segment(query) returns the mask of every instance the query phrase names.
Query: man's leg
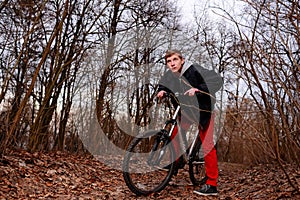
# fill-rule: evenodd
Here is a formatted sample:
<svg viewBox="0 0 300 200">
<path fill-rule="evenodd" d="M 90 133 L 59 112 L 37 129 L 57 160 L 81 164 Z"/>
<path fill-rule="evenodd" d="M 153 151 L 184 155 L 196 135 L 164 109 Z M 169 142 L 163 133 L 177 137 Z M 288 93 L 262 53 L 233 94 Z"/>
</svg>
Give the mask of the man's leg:
<svg viewBox="0 0 300 200">
<path fill-rule="evenodd" d="M 209 126 L 208 126 L 206 130 L 199 130 L 200 138 L 202 142 L 202 148 L 204 156 L 206 174 L 208 178 L 206 182 L 207 185 L 216 186 L 217 186 L 218 172 L 218 165 L 217 154 L 216 149 L 214 143 L 214 116 L 212 115 Z"/>
<path fill-rule="evenodd" d="M 218 165 L 216 149 L 215 147 L 213 138 L 214 134 L 214 116 L 212 115 L 209 125 L 206 129 L 202 130 L 199 126 L 199 132 L 200 138 L 202 142 L 202 148 L 204 156 L 205 164 L 206 175 L 208 179 L 207 180 L 205 185 L 199 190 L 195 190 L 194 193 L 207 196 L 208 195 L 218 195 L 218 192 L 216 186 L 217 186 L 218 170 Z"/>
</svg>

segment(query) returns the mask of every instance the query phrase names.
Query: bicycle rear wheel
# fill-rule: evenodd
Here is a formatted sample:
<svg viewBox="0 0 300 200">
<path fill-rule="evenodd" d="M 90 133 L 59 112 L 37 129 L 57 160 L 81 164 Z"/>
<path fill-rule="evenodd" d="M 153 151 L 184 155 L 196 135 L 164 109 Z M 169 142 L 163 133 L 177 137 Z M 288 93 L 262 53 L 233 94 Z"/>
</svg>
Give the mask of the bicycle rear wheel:
<svg viewBox="0 0 300 200">
<path fill-rule="evenodd" d="M 174 147 L 169 141 L 165 140 L 163 142 L 161 135 L 161 131 L 149 131 L 135 138 L 131 143 L 127 149 L 124 159 L 123 164 L 123 176 L 126 184 L 131 191 L 137 195 L 148 195 L 154 192 L 158 192 L 164 189 L 167 185 L 172 177 L 174 166 L 173 162 L 175 158 Z M 164 169 L 165 166 L 169 166 L 168 168 Z"/>
<path fill-rule="evenodd" d="M 201 142 L 199 139 L 196 143 L 194 148 L 191 154 L 191 156 L 189 160 L 189 173 L 190 179 L 193 184 L 193 185 L 198 186 L 204 184 L 206 184 L 205 183 L 207 179 L 205 168 L 205 164 L 202 152 L 201 146 Z"/>
</svg>

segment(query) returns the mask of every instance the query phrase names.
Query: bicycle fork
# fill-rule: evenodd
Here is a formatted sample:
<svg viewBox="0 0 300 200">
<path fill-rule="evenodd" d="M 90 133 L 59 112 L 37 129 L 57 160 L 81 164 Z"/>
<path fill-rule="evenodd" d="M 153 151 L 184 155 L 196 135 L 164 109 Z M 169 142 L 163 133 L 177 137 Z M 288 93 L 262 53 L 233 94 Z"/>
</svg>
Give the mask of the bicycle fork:
<svg viewBox="0 0 300 200">
<path fill-rule="evenodd" d="M 151 166 L 158 166 L 164 156 L 167 146 L 170 143 L 172 134 L 174 130 L 177 123 L 176 119 L 180 109 L 180 106 L 177 106 L 175 112 L 170 120 L 166 121 L 166 122 L 163 128 L 159 134 L 156 138 L 155 142 L 152 149 L 151 150 L 149 158 L 148 157 L 147 163 Z M 161 142 L 162 142 L 162 146 L 160 151 L 158 152 L 156 152 Z M 156 153 L 158 153 L 158 155 L 153 161 L 153 158 Z M 168 128 L 168 127 L 171 123 L 171 128 Z"/>
<path fill-rule="evenodd" d="M 168 132 L 166 130 L 162 130 L 159 134 L 155 140 L 154 144 L 150 152 L 150 156 L 148 158 L 147 163 L 151 166 L 158 166 L 164 155 L 166 149 L 169 142 L 168 141 L 167 134 L 164 132 Z M 161 149 L 162 150 L 157 151 L 160 144 L 162 144 Z"/>
</svg>

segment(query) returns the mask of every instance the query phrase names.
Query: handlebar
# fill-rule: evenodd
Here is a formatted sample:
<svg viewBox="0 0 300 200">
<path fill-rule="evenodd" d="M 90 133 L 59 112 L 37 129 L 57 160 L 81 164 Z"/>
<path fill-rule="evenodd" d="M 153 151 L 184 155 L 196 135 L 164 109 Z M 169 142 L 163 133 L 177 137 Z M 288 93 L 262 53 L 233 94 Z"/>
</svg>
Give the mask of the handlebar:
<svg viewBox="0 0 300 200">
<path fill-rule="evenodd" d="M 189 97 L 189 94 L 188 96 L 187 94 L 180 92 L 171 93 L 173 92 L 166 92 L 166 90 L 162 98 L 165 98 L 172 97 L 170 98 L 174 97 L 172 98 L 185 97 Z M 195 91 L 195 95 L 199 94 L 202 92 L 200 91 Z M 190 97 L 194 97 L 192 96 L 190 96 Z"/>
<path fill-rule="evenodd" d="M 180 104 L 180 98 L 182 101 L 182 98 L 190 98 L 192 97 L 184 93 L 180 92 L 167 92 L 166 90 L 162 98 L 158 98 L 157 96 L 156 101 L 157 102 L 161 102 L 161 103 L 165 101 L 171 100 L 172 103 L 176 105 L 176 104 Z M 199 93 L 201 92 L 197 92 L 195 93 Z"/>
<path fill-rule="evenodd" d="M 175 95 L 175 97 L 183 96 L 187 96 L 183 94 L 185 93 L 174 92 L 176 93 L 166 92 L 164 95 L 164 96 L 169 97 L 171 97 Z"/>
<path fill-rule="evenodd" d="M 163 98 L 158 98 L 161 99 L 172 98 L 176 99 L 180 96 L 185 96 L 184 93 L 174 92 L 176 93 L 169 92 L 165 92 L 162 97 Z"/>
</svg>

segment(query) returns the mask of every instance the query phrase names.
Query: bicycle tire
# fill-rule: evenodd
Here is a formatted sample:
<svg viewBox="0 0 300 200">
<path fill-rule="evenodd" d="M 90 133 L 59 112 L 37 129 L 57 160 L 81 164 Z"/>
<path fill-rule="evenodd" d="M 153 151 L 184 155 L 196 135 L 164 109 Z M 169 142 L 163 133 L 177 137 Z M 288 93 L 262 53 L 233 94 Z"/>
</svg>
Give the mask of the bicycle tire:
<svg viewBox="0 0 300 200">
<path fill-rule="evenodd" d="M 200 155 L 202 151 L 201 150 L 201 142 L 199 138 L 196 143 L 194 148 L 191 154 L 189 161 L 189 175 L 190 179 L 194 186 L 199 186 L 205 184 L 207 179 L 205 168 L 205 163 L 203 158 L 204 157 Z"/>
<path fill-rule="evenodd" d="M 170 141 L 163 141 L 168 143 L 165 147 L 166 152 L 164 154 L 163 158 L 160 162 L 155 165 L 148 160 L 150 155 L 156 159 L 159 154 L 164 147 L 162 147 L 164 144 L 160 140 L 161 131 L 148 131 L 133 139 L 133 140 L 128 147 L 124 157 L 123 164 L 123 177 L 126 184 L 129 189 L 134 193 L 139 196 L 146 196 L 152 193 L 158 192 L 164 189 L 168 184 L 172 177 L 174 168 L 175 167 L 174 163 L 175 155 L 174 147 Z M 152 150 L 154 144 L 158 144 L 157 141 L 160 141 L 157 150 Z M 169 164 L 169 169 L 165 169 L 163 168 Z"/>
</svg>

